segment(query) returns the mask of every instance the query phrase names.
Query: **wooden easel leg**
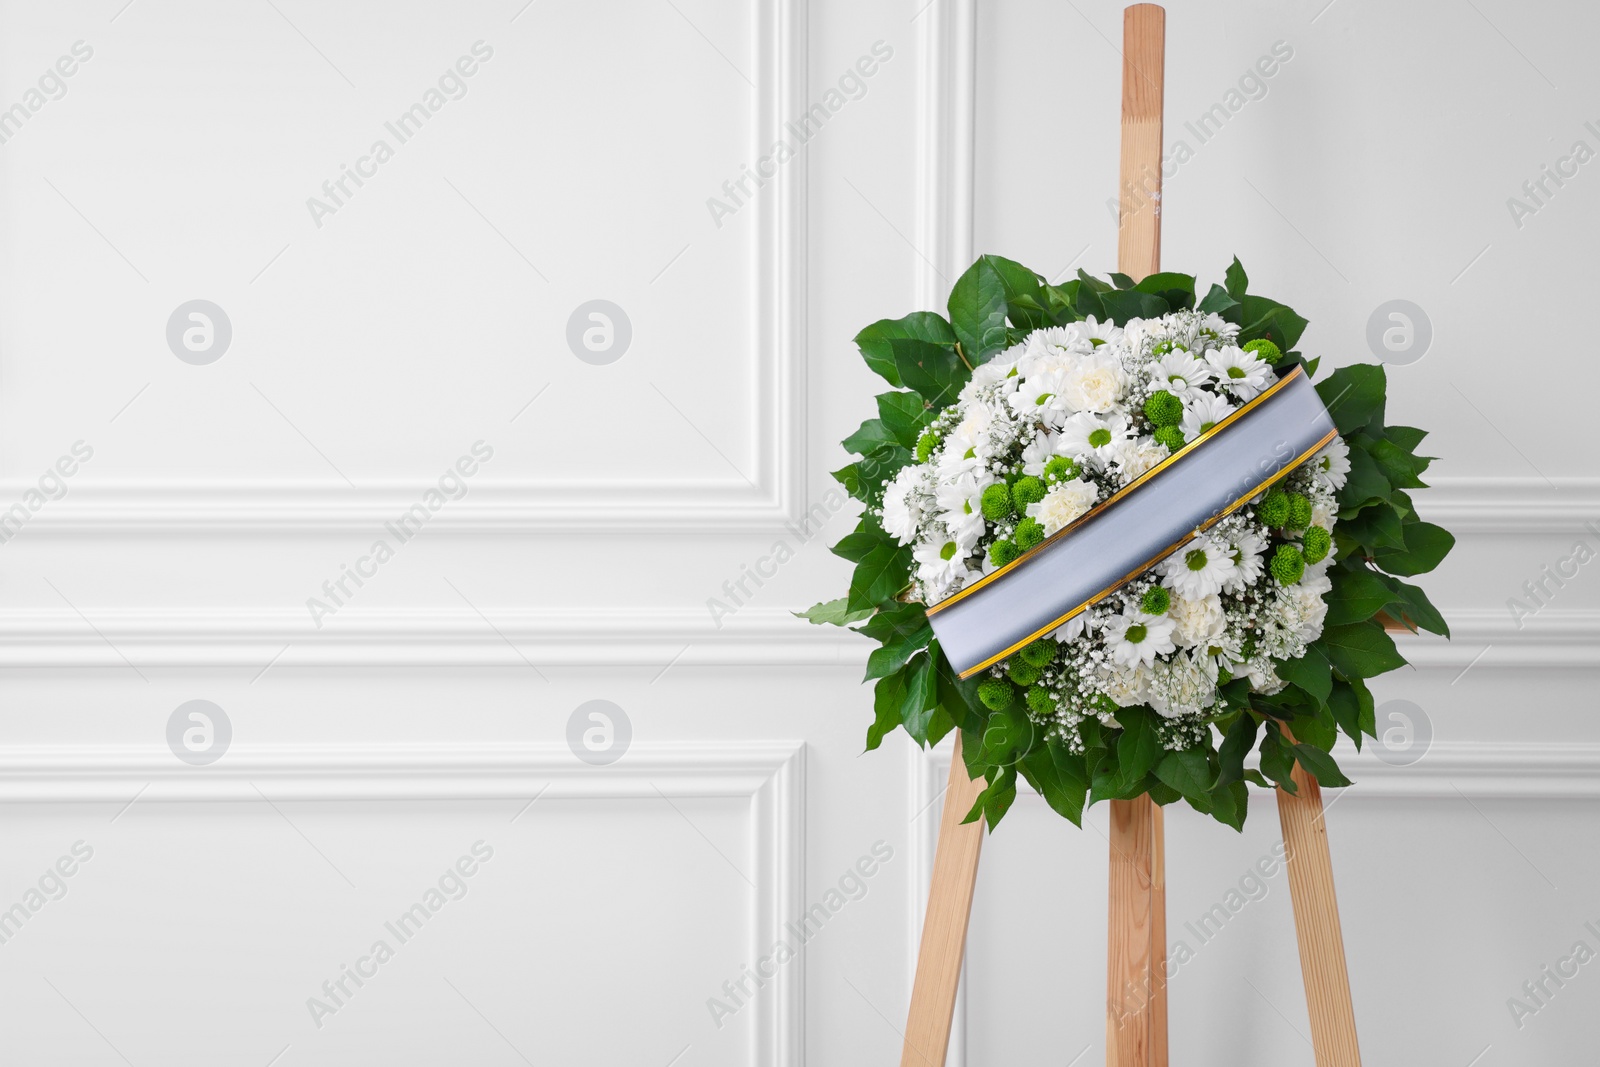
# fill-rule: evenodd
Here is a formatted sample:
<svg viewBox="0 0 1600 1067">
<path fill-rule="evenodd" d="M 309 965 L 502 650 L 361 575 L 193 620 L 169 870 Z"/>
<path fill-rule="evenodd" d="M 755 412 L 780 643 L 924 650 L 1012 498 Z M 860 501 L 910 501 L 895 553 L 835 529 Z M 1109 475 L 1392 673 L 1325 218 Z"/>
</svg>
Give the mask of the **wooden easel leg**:
<svg viewBox="0 0 1600 1067">
<path fill-rule="evenodd" d="M 1165 1067 L 1167 1060 L 1164 851 L 1163 821 L 1159 807 L 1147 795 L 1131 801 L 1111 801 L 1106 1058 L 1107 1067 Z M 1138 280 L 1160 269 L 1160 221 L 1163 135 L 1165 10 L 1155 4 L 1135 4 L 1124 11 L 1118 269 Z"/>
<path fill-rule="evenodd" d="M 1154 938 L 1156 806 L 1148 795 L 1131 800 L 1110 802 L 1110 833 L 1106 1057 L 1107 1067 L 1150 1067 L 1156 987 L 1152 972 Z"/>
<path fill-rule="evenodd" d="M 1299 792 L 1292 796 L 1279 789 L 1276 794 L 1285 846 L 1297 937 L 1317 1067 L 1360 1067 L 1360 1058 L 1353 1007 L 1319 784 L 1297 764 L 1292 775 Z"/>
<path fill-rule="evenodd" d="M 953 1011 L 960 975 L 984 825 L 982 819 L 968 824 L 960 823 L 986 784 L 982 779 L 969 779 L 962 756 L 961 739 L 957 732 L 945 798 L 902 1053 L 901 1067 L 944 1067 Z"/>
</svg>

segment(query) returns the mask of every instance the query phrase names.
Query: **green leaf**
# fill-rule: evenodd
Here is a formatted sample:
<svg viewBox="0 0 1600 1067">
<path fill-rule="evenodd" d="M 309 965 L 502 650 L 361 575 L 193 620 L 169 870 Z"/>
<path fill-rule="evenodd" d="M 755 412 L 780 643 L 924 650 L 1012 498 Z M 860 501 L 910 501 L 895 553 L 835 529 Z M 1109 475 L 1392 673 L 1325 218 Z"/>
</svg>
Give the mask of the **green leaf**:
<svg viewBox="0 0 1600 1067">
<path fill-rule="evenodd" d="M 893 546 L 894 542 L 887 533 L 878 528 L 858 529 L 844 536 L 829 550 L 834 554 L 851 562 L 859 564 L 874 550 L 886 546 Z"/>
<path fill-rule="evenodd" d="M 855 622 L 871 617 L 874 613 L 874 608 L 857 609 L 853 611 L 848 608 L 848 597 L 842 597 L 831 601 L 819 603 L 804 612 L 794 612 L 795 617 L 803 618 L 816 625 L 825 625 L 847 626 Z"/>
<path fill-rule="evenodd" d="M 986 255 L 979 258 L 954 284 L 948 302 L 950 324 L 968 359 L 975 366 L 986 361 L 1007 344 L 1007 328 L 1008 302 L 1026 296 L 1038 307 L 1044 307 L 1048 298 L 1042 290 L 1042 279 L 1026 267 L 998 256 Z"/>
<path fill-rule="evenodd" d="M 1434 569 L 1455 544 L 1455 538 L 1449 532 L 1432 523 L 1418 521 L 1403 524 L 1404 548 L 1399 550 L 1380 550 L 1374 554 L 1378 565 L 1391 574 L 1409 576 L 1428 572 Z"/>
<path fill-rule="evenodd" d="M 1329 708 L 1339 728 L 1355 742 L 1358 751 L 1362 744 L 1361 713 L 1361 694 L 1352 683 L 1336 678 L 1328 703 Z"/>
<path fill-rule="evenodd" d="M 955 402 L 961 389 L 970 378 L 971 372 L 953 347 L 912 340 L 895 340 L 890 343 L 899 376 L 905 385 L 919 394 L 934 408 L 941 409 Z"/>
<path fill-rule="evenodd" d="M 1219 750 L 1219 770 L 1218 785 L 1224 785 L 1242 779 L 1244 775 L 1243 760 L 1253 746 L 1260 723 L 1247 712 L 1241 712 L 1226 734 Z"/>
<path fill-rule="evenodd" d="M 1155 766 L 1154 773 L 1159 780 L 1178 791 L 1187 799 L 1204 798 L 1212 785 L 1212 774 L 1206 751 L 1200 747 L 1179 751 L 1167 751 Z"/>
<path fill-rule="evenodd" d="M 1318 643 L 1323 646 L 1334 669 L 1347 680 L 1370 678 L 1402 667 L 1407 663 L 1399 654 L 1393 641 L 1378 623 L 1370 621 L 1358 624 L 1326 627 Z"/>
<path fill-rule="evenodd" d="M 903 674 L 897 673 L 883 678 L 876 685 L 874 691 L 874 702 L 875 722 L 868 728 L 866 750 L 870 751 L 879 747 L 883 738 L 902 724 L 902 710 L 905 700 L 905 680 Z"/>
<path fill-rule="evenodd" d="M 1423 590 L 1393 577 L 1384 574 L 1381 579 L 1393 592 L 1394 602 L 1399 605 L 1402 621 L 1408 623 L 1414 628 L 1419 628 L 1449 638 L 1449 629 L 1447 623 Z"/>
<path fill-rule="evenodd" d="M 1391 488 L 1376 461 L 1364 449 L 1350 449 L 1349 457 L 1351 468 L 1345 485 L 1338 494 L 1341 517 L 1351 515 L 1368 504 L 1385 500 L 1389 495 Z"/>
<path fill-rule="evenodd" d="M 1363 428 L 1376 417 L 1381 418 L 1385 401 L 1386 379 L 1382 365 L 1357 364 L 1341 368 L 1315 387 L 1341 434 L 1351 434 Z"/>
<path fill-rule="evenodd" d="M 1331 754 L 1308 744 L 1301 743 L 1294 746 L 1295 755 L 1301 764 L 1323 787 L 1338 787 L 1353 784 L 1344 776 Z"/>
<path fill-rule="evenodd" d="M 1126 784 L 1131 784 L 1143 778 L 1155 765 L 1162 751 L 1156 726 L 1149 713 L 1139 707 L 1120 709 L 1115 715 L 1123 727 L 1123 732 L 1117 743 L 1117 752 L 1120 780 Z"/>
<path fill-rule="evenodd" d="M 1260 772 L 1291 795 L 1297 793 L 1297 787 L 1292 779 L 1293 759 L 1276 723 L 1269 723 L 1260 746 Z"/>
<path fill-rule="evenodd" d="M 1248 281 L 1247 275 L 1238 258 L 1235 256 L 1225 273 L 1226 292 L 1237 300 L 1242 300 L 1247 291 Z"/>
<path fill-rule="evenodd" d="M 1035 725 L 1017 701 L 1011 707 L 990 714 L 981 736 L 981 757 L 984 762 L 995 765 L 1010 765 L 1020 759 L 1032 746 L 1035 734 Z"/>
<path fill-rule="evenodd" d="M 1403 550 L 1405 546 L 1404 532 L 1401 518 L 1392 505 L 1385 503 L 1364 510 L 1349 518 L 1340 518 L 1341 532 L 1366 546 L 1376 549 Z"/>
<path fill-rule="evenodd" d="M 1293 719 L 1293 731 L 1298 741 L 1329 749 L 1336 743 L 1338 735 L 1337 723 L 1330 709 L 1324 705 L 1318 709 L 1314 715 L 1304 715 Z"/>
<path fill-rule="evenodd" d="M 933 631 L 920 604 L 908 604 L 881 611 L 860 632 L 881 642 L 883 646 L 871 652 L 864 681 L 870 681 L 899 671 L 915 653 L 927 648 L 933 636 Z M 892 618 L 898 614 L 902 617 L 897 621 Z M 872 625 L 882 623 L 874 630 Z"/>
<path fill-rule="evenodd" d="M 1284 352 L 1292 351 L 1308 324 L 1307 320 L 1285 305 L 1267 298 L 1253 295 L 1240 296 L 1239 316 L 1242 324 L 1239 336 L 1241 342 L 1262 338 L 1272 340 Z"/>
<path fill-rule="evenodd" d="M 1332 675 L 1329 661 L 1317 643 L 1309 645 L 1305 654 L 1297 659 L 1280 660 L 1276 662 L 1276 673 L 1285 681 L 1298 686 L 1315 699 L 1319 705 L 1325 705 L 1332 687 Z"/>
<path fill-rule="evenodd" d="M 1135 284 L 1132 278 L 1125 274 L 1117 272 L 1111 272 L 1108 276 L 1110 280 L 1117 289 L 1129 289 L 1133 288 Z M 1080 276 L 1083 272 L 1080 269 Z"/>
<path fill-rule="evenodd" d="M 1414 452 L 1427 435 L 1427 431 L 1405 426 L 1388 426 L 1383 429 L 1385 437 L 1409 452 Z"/>
<path fill-rule="evenodd" d="M 1202 312 L 1215 313 L 1226 318 L 1231 311 L 1240 307 L 1239 302 L 1220 285 L 1213 284 L 1206 296 L 1198 303 L 1197 310 Z"/>
<path fill-rule="evenodd" d="M 1241 779 L 1227 783 L 1220 783 L 1212 789 L 1208 795 L 1212 808 L 1212 815 L 1218 821 L 1241 832 L 1248 813 L 1248 788 Z"/>
<path fill-rule="evenodd" d="M 909 549 L 890 544 L 880 544 L 868 552 L 858 564 L 852 576 L 847 606 L 851 610 L 859 610 L 890 600 L 908 584 L 912 557 Z"/>
<path fill-rule="evenodd" d="M 879 419 L 894 441 L 909 450 L 914 450 L 924 429 L 938 414 L 919 394 L 912 392 L 888 392 L 876 396 Z"/>
<path fill-rule="evenodd" d="M 1421 481 L 1419 475 L 1426 471 L 1432 460 L 1426 457 L 1417 457 L 1391 440 L 1375 440 L 1367 447 L 1390 483 L 1395 488 L 1427 488 L 1426 484 Z"/>
<path fill-rule="evenodd" d="M 1083 823 L 1083 805 L 1090 786 L 1083 772 L 1083 757 L 1075 757 L 1057 740 L 1032 749 L 1019 766 L 1024 777 L 1055 811 L 1081 827 Z"/>
<path fill-rule="evenodd" d="M 908 733 L 921 745 L 927 745 L 930 721 L 937 706 L 937 672 L 933 662 L 935 653 L 931 652 L 917 655 L 908 669 L 905 679 L 900 716 Z"/>
<path fill-rule="evenodd" d="M 1329 608 L 1324 625 L 1343 625 L 1367 621 L 1396 600 L 1396 596 L 1382 576 L 1358 563 L 1331 569 L 1328 575 L 1332 583 L 1332 589 L 1324 598 Z"/>
<path fill-rule="evenodd" d="M 1099 299 L 1105 314 L 1118 323 L 1123 325 L 1135 318 L 1152 318 L 1167 314 L 1172 309 L 1163 297 L 1138 290 L 1110 291 L 1100 295 Z"/>
<path fill-rule="evenodd" d="M 898 373 L 892 341 L 909 339 L 954 347 L 956 339 L 949 323 L 934 312 L 918 311 L 897 320 L 886 319 L 873 323 L 858 333 L 855 342 L 869 367 L 896 387 L 903 385 Z"/>
<path fill-rule="evenodd" d="M 842 445 L 848 452 L 865 456 L 880 448 L 901 443 L 888 427 L 879 419 L 870 419 L 863 422 L 856 431 L 843 440 Z"/>
</svg>

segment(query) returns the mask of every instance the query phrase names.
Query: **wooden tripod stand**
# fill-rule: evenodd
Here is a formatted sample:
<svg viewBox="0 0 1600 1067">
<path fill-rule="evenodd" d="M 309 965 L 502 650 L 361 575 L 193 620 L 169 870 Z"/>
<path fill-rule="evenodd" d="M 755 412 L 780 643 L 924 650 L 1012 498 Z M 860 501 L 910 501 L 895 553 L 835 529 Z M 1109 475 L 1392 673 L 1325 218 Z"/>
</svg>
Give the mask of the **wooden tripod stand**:
<svg viewBox="0 0 1600 1067">
<path fill-rule="evenodd" d="M 1165 875 L 1162 810 L 1147 795 L 1134 800 L 1110 802 L 1110 840 L 1106 1067 L 1166 1067 L 1168 1060 L 1166 984 Z M 1317 1067 L 1360 1067 L 1354 1018 L 1319 785 L 1297 764 L 1292 774 L 1298 793 L 1276 792 Z M 944 1067 L 984 827 L 984 823 L 960 823 L 985 784 L 967 776 L 958 733 L 951 762 L 900 1067 Z M 1159 5 L 1139 4 L 1125 10 L 1119 241 L 1119 270 L 1137 280 L 1159 270 L 1165 13 Z"/>
</svg>

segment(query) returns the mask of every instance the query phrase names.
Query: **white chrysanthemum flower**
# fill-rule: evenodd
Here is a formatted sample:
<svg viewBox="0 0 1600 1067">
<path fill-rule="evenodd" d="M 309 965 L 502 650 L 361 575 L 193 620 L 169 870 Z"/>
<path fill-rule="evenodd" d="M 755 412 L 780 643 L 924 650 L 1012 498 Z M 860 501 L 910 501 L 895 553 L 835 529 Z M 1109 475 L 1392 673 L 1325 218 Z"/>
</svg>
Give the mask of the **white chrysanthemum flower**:
<svg viewBox="0 0 1600 1067">
<path fill-rule="evenodd" d="M 1026 346 L 1018 344 L 998 353 L 987 362 L 978 366 L 961 392 L 960 399 L 964 402 L 975 401 L 980 393 L 1006 382 L 1015 383 L 1018 364 L 1026 352 Z"/>
<path fill-rule="evenodd" d="M 1042 499 L 1026 507 L 1027 516 L 1036 519 L 1043 528 L 1044 537 L 1051 536 L 1090 510 L 1098 500 L 1098 490 L 1094 485 L 1079 478 L 1074 478 L 1052 486 Z"/>
<path fill-rule="evenodd" d="M 1173 638 L 1179 647 L 1190 648 L 1208 643 L 1222 634 L 1226 626 L 1226 619 L 1219 595 L 1214 594 L 1195 600 L 1191 600 L 1181 596 L 1173 597 L 1167 615 L 1176 622 Z"/>
<path fill-rule="evenodd" d="M 965 557 L 970 554 L 985 531 L 985 520 L 981 511 L 982 490 L 999 479 L 982 469 L 977 471 L 964 473 L 948 481 L 940 481 L 935 488 L 935 499 L 940 511 L 939 518 L 957 544 L 959 556 Z"/>
<path fill-rule="evenodd" d="M 1218 340 L 1225 344 L 1232 344 L 1236 339 L 1240 329 L 1237 324 L 1229 323 L 1218 314 L 1213 312 L 1205 315 L 1198 325 L 1200 330 L 1215 336 Z"/>
<path fill-rule="evenodd" d="M 1073 642 L 1099 628 L 1099 623 L 1093 608 L 1080 612 L 1055 629 L 1049 636 L 1059 642 Z"/>
<path fill-rule="evenodd" d="M 1153 666 L 1148 688 L 1148 702 L 1157 713 L 1167 718 L 1198 714 L 1216 702 L 1216 686 L 1202 664 L 1192 654 L 1180 653 L 1168 660 L 1157 662 Z"/>
<path fill-rule="evenodd" d="M 1218 385 L 1244 401 L 1254 398 L 1275 380 L 1271 367 L 1254 353 L 1231 345 L 1206 354 L 1206 360 L 1212 370 Z"/>
<path fill-rule="evenodd" d="M 1315 477 L 1332 491 L 1337 492 L 1345 486 L 1350 468 L 1349 447 L 1342 437 L 1335 436 L 1333 440 L 1313 457 L 1308 465 Z"/>
<path fill-rule="evenodd" d="M 1061 393 L 1071 410 L 1104 413 L 1114 411 L 1127 385 L 1127 377 L 1116 351 L 1103 348 L 1089 355 L 1080 357 L 1069 367 L 1061 384 Z"/>
<path fill-rule="evenodd" d="M 1315 641 L 1321 634 L 1328 609 L 1324 596 L 1333 589 L 1331 581 L 1324 573 L 1313 576 L 1308 573 L 1299 584 L 1291 588 L 1289 595 L 1293 598 L 1298 617 L 1297 636 L 1307 642 Z"/>
<path fill-rule="evenodd" d="M 1006 398 L 1010 408 L 1020 418 L 1039 421 L 1049 425 L 1058 425 L 1075 409 L 1063 393 L 1073 372 L 1073 355 L 1064 353 L 1056 357 L 1042 358 L 1032 363 L 1031 368 L 1021 377 L 1015 390 Z"/>
<path fill-rule="evenodd" d="M 1090 315 L 1080 322 L 1072 324 L 1080 329 L 1083 334 L 1088 337 L 1092 346 L 1097 348 L 1102 345 L 1119 346 L 1123 343 L 1125 331 L 1109 319 L 1103 322 Z"/>
<path fill-rule="evenodd" d="M 1236 409 L 1223 397 L 1206 391 L 1185 404 L 1181 425 L 1186 441 L 1192 441 L 1225 419 Z"/>
<path fill-rule="evenodd" d="M 919 545 L 912 554 L 918 565 L 917 578 L 931 598 L 930 602 L 935 602 L 952 592 L 966 575 L 965 561 L 952 540 L 940 543 L 936 541 Z"/>
<path fill-rule="evenodd" d="M 882 520 L 885 531 L 903 545 L 910 544 L 915 538 L 924 514 L 922 504 L 925 480 L 932 471 L 926 465 L 914 464 L 901 469 L 885 488 Z"/>
<path fill-rule="evenodd" d="M 1160 565 L 1165 585 L 1186 599 L 1198 600 L 1219 592 L 1236 567 L 1230 546 L 1219 543 L 1206 536 L 1201 536 L 1171 555 Z"/>
<path fill-rule="evenodd" d="M 1231 553 L 1235 568 L 1223 583 L 1224 590 L 1231 593 L 1240 593 L 1256 584 L 1260 579 L 1266 568 L 1264 553 L 1267 546 L 1266 540 L 1253 531 L 1246 531 L 1232 541 Z"/>
<path fill-rule="evenodd" d="M 1153 616 L 1138 612 L 1112 615 L 1105 624 L 1105 642 L 1114 662 L 1126 667 L 1141 663 L 1147 667 L 1151 666 L 1157 656 L 1173 652 L 1176 647 L 1172 639 L 1175 623 L 1165 616 Z"/>
<path fill-rule="evenodd" d="M 1034 438 L 1024 449 L 1022 455 L 1023 473 L 1037 477 L 1042 475 L 1046 462 L 1058 454 L 1058 435 L 1041 431 Z"/>
<path fill-rule="evenodd" d="M 1213 374 L 1207 364 L 1187 351 L 1175 348 L 1159 358 L 1149 369 L 1152 390 L 1166 390 L 1186 401 L 1199 396 L 1204 386 L 1212 380 Z"/>
<path fill-rule="evenodd" d="M 1151 672 L 1147 665 L 1137 663 L 1131 666 L 1108 668 L 1100 680 L 1100 687 L 1107 697 L 1121 707 L 1129 707 L 1144 703 L 1147 698 Z"/>
<path fill-rule="evenodd" d="M 1067 418 L 1056 438 L 1056 453 L 1078 459 L 1095 458 L 1101 465 L 1114 459 L 1120 447 L 1132 440 L 1133 432 L 1128 419 L 1120 413 L 1105 415 L 1088 412 L 1079 412 Z"/>
<path fill-rule="evenodd" d="M 1123 443 L 1116 448 L 1114 456 L 1120 470 L 1122 484 L 1127 485 L 1149 471 L 1171 455 L 1170 451 L 1166 446 L 1147 438 L 1141 438 Z"/>
<path fill-rule="evenodd" d="M 1244 662 L 1242 673 L 1249 678 L 1252 690 L 1267 695 L 1272 695 L 1282 690 L 1286 683 L 1277 676 L 1271 658 L 1267 656 L 1257 655 Z"/>
<path fill-rule="evenodd" d="M 1199 662 L 1214 683 L 1218 681 L 1220 670 L 1227 670 L 1231 676 L 1236 675 L 1238 665 L 1244 661 L 1242 650 L 1242 639 L 1236 634 L 1224 632 L 1205 645 L 1194 650 Z"/>
</svg>

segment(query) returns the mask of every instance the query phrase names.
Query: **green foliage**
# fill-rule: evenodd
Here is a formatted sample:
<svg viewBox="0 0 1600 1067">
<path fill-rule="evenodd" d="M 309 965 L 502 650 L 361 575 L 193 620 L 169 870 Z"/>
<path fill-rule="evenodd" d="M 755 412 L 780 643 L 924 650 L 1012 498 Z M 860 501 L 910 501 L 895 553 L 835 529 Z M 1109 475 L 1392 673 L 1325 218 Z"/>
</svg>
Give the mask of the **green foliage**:
<svg viewBox="0 0 1600 1067">
<path fill-rule="evenodd" d="M 1383 366 L 1351 365 L 1320 378 L 1316 387 L 1351 452 L 1333 535 L 1310 525 L 1309 503 L 1276 487 L 1257 505 L 1257 515 L 1274 530 L 1300 531 L 1300 545 L 1278 544 L 1268 564 L 1278 581 L 1298 581 L 1306 566 L 1332 558 L 1325 629 L 1302 658 L 1273 664 L 1284 687 L 1272 696 L 1251 692 L 1248 678 L 1222 679 L 1210 740 L 1178 752 L 1162 746 L 1164 722 L 1150 707 L 1097 707 L 1115 717 L 1114 727 L 1090 717 L 1077 727 L 1082 749 L 1076 753 L 1036 722 L 1054 712 L 1054 698 L 1037 679 L 1059 650 L 1049 638 L 1027 645 L 1006 663 L 1006 677 L 958 679 L 940 650 L 922 605 L 905 602 L 915 561 L 883 530 L 876 513 L 886 485 L 908 463 L 927 461 L 939 442 L 929 427 L 983 363 L 1036 328 L 1094 317 L 1115 322 L 1195 307 L 1239 326 L 1241 346 L 1284 372 L 1296 365 L 1315 375 L 1318 362 L 1295 350 L 1307 322 L 1287 306 L 1249 291 L 1249 279 L 1237 258 L 1201 298 L 1194 277 L 1167 271 L 1136 282 L 1123 274 L 1098 279 L 1084 272 L 1058 286 L 1012 260 L 984 255 L 952 287 L 947 317 L 926 311 L 874 322 L 855 337 L 864 362 L 892 388 L 876 397 L 877 410 L 844 441 L 853 459 L 832 476 L 867 511 L 833 551 L 853 567 L 847 594 L 798 614 L 809 622 L 850 627 L 874 641 L 865 676 L 875 685 L 866 748 L 875 748 L 897 727 L 925 746 L 961 729 L 967 767 L 985 786 L 968 817 L 994 824 L 1008 811 L 1024 778 L 1056 812 L 1079 824 L 1087 803 L 1149 794 L 1160 804 L 1183 802 L 1238 830 L 1246 819 L 1248 784 L 1292 790 L 1296 764 L 1325 786 L 1347 783 L 1330 752 L 1341 731 L 1358 745 L 1375 731 L 1374 698 L 1364 681 L 1404 665 L 1385 621 L 1448 636 L 1448 625 L 1423 591 L 1405 579 L 1434 570 L 1455 544 L 1449 532 L 1418 517 L 1409 493 L 1422 487 L 1431 458 L 1417 453 L 1427 434 L 1413 427 L 1384 425 L 1387 381 Z M 1071 458 L 1052 457 L 1040 477 L 986 489 L 981 506 L 990 519 L 1012 520 L 1048 488 L 1079 474 Z M 1022 518 L 1012 536 L 990 549 L 995 565 L 1004 565 L 1043 539 L 1037 520 Z M 1157 428 L 1179 425 L 1183 406 L 1168 393 L 1157 393 L 1146 403 L 1145 414 Z M 1168 592 L 1156 586 L 1140 602 L 1144 611 L 1159 615 L 1171 607 Z"/>
</svg>

